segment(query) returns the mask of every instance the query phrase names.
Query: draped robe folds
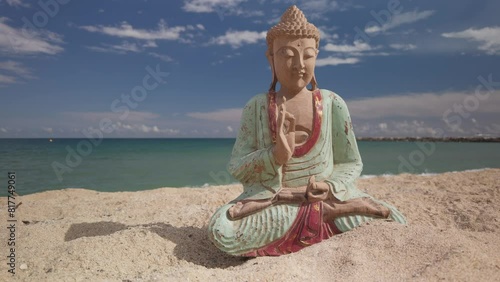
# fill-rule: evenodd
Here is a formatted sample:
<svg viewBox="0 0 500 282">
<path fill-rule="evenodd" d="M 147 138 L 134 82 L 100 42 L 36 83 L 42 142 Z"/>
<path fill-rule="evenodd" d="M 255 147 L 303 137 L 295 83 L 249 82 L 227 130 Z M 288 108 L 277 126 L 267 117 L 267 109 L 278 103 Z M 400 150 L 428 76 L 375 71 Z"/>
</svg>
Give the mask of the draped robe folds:
<svg viewBox="0 0 500 282">
<path fill-rule="evenodd" d="M 277 255 L 296 251 L 310 244 L 316 243 L 337 233 L 348 231 L 374 217 L 363 215 L 352 215 L 337 217 L 333 222 L 316 225 L 317 218 L 322 222 L 320 214 L 321 203 L 309 204 L 277 204 L 238 220 L 231 220 L 228 216 L 227 210 L 238 201 L 270 199 L 283 187 L 293 187 L 306 186 L 310 177 L 314 175 L 316 180 L 329 184 L 331 193 L 341 201 L 362 197 L 371 197 L 354 186 L 362 170 L 362 163 L 353 131 L 350 117 L 346 104 L 340 96 L 328 90 L 317 90 L 318 99 L 314 100 L 316 122 L 321 125 L 313 129 L 320 131 L 315 143 L 301 150 L 301 154 L 295 154 L 286 164 L 281 166 L 276 163 L 272 153 L 274 132 L 273 124 L 277 113 L 270 106 L 269 94 L 260 94 L 251 99 L 243 109 L 240 129 L 233 150 L 228 169 L 231 174 L 243 184 L 244 190 L 236 199 L 218 209 L 209 222 L 208 230 L 211 241 L 220 249 L 230 254 L 251 256 L 266 255 Z M 383 202 L 373 199 L 391 210 L 391 219 L 401 223 L 406 223 L 402 214 L 395 208 Z M 305 229 L 316 226 L 315 234 L 304 235 L 298 225 Z"/>
</svg>

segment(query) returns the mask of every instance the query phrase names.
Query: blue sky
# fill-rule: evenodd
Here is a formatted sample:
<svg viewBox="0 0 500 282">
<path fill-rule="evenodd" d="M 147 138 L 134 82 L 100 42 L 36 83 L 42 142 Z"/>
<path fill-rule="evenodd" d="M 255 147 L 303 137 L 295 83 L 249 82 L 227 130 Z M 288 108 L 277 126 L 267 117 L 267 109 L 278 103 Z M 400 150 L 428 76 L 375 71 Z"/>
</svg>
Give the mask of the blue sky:
<svg viewBox="0 0 500 282">
<path fill-rule="evenodd" d="M 265 33 L 279 18 L 289 5 L 296 4 L 321 31 L 320 51 L 317 62 L 316 75 L 320 88 L 333 90 L 347 100 L 357 136 L 447 136 L 500 135 L 500 1 L 412 1 L 408 0 L 360 1 L 330 1 L 324 0 L 292 1 L 198 0 L 168 1 L 152 0 L 138 1 L 0 0 L 0 137 L 78 137 L 91 136 L 116 137 L 235 137 L 238 128 L 241 109 L 251 97 L 268 89 L 271 75 L 265 55 Z"/>
</svg>

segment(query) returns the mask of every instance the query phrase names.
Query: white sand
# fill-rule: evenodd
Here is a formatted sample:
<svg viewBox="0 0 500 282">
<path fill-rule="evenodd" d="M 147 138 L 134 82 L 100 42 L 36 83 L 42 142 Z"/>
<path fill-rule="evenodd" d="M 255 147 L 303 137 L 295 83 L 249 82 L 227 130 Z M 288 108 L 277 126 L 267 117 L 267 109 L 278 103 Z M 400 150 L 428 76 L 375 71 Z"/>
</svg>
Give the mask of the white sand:
<svg viewBox="0 0 500 282">
<path fill-rule="evenodd" d="M 450 173 L 428 176 L 402 175 L 391 177 L 378 177 L 358 180 L 358 185 L 372 195 L 396 206 L 408 217 L 409 225 L 405 226 L 381 220 L 366 225 L 290 255 L 249 259 L 228 256 L 216 249 L 207 239 L 205 226 L 215 209 L 241 193 L 240 185 L 211 187 L 199 189 L 185 188 L 165 188 L 142 192 L 104 193 L 81 189 L 69 189 L 39 193 L 21 197 L 22 204 L 15 213 L 19 220 L 17 224 L 16 275 L 12 276 L 7 272 L 7 251 L 5 226 L 2 233 L 0 280 L 5 278 L 23 281 L 216 281 L 299 281 L 398 281 L 405 280 L 500 281 L 500 168 L 485 171 Z M 5 197 L 0 199 L 1 221 L 6 226 L 6 201 Z"/>
</svg>

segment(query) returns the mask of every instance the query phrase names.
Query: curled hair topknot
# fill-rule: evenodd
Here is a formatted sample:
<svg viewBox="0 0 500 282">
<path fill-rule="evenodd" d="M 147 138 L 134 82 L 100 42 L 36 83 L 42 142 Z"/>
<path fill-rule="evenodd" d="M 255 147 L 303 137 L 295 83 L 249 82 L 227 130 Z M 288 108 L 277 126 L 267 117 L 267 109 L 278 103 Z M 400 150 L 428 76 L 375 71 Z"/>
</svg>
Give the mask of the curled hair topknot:
<svg viewBox="0 0 500 282">
<path fill-rule="evenodd" d="M 308 22 L 303 12 L 294 5 L 289 7 L 282 16 L 280 22 L 276 25 L 271 28 L 267 33 L 266 39 L 268 47 L 268 51 L 272 54 L 273 44 L 274 40 L 279 37 L 292 37 L 307 38 L 311 38 L 315 39 L 316 43 L 316 48 L 319 48 L 320 34 L 319 30 L 312 24 Z"/>
</svg>

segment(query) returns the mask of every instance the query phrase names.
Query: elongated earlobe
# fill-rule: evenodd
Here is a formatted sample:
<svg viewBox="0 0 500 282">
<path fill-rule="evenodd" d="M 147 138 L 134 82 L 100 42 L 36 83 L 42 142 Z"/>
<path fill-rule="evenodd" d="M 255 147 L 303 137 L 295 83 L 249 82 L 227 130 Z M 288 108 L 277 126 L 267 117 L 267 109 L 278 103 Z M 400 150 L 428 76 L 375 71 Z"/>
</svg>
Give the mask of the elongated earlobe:
<svg viewBox="0 0 500 282">
<path fill-rule="evenodd" d="M 313 75 L 313 76 L 310 83 L 311 84 L 311 88 L 310 91 L 313 91 L 318 89 L 317 82 L 315 78 L 315 75 Z"/>
</svg>

